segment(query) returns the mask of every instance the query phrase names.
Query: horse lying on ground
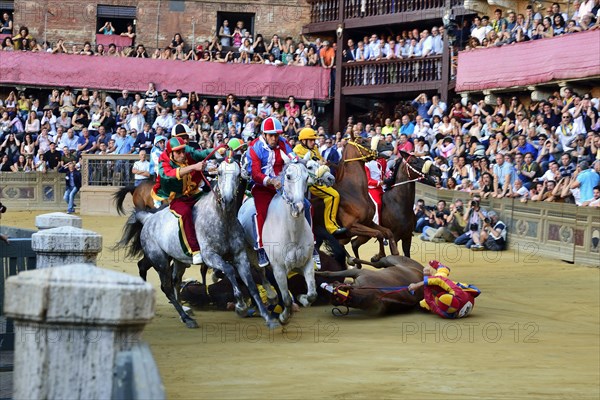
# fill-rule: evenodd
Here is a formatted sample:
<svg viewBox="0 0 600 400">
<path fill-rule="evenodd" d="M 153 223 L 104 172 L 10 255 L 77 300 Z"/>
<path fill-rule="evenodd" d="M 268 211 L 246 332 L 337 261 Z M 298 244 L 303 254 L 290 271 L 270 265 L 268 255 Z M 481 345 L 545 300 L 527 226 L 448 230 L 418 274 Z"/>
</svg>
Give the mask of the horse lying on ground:
<svg viewBox="0 0 600 400">
<path fill-rule="evenodd" d="M 201 308 L 214 307 L 219 310 L 228 310 L 228 304 L 235 302 L 235 298 L 233 294 L 233 288 L 230 282 L 225 279 L 219 279 L 218 281 L 208 286 L 197 281 L 189 281 L 182 285 L 180 300 L 187 302 L 190 306 Z M 298 297 L 307 292 L 307 286 L 303 276 L 299 274 L 295 273 L 288 277 L 288 289 L 296 302 Z M 327 271 L 332 272 L 339 271 L 344 260 L 344 253 L 341 254 L 341 258 L 342 264 L 332 256 L 320 251 L 321 263 L 321 271 Z M 329 304 L 329 294 L 324 289 L 318 288 L 317 293 L 317 298 L 312 305 L 324 305 Z M 330 278 L 322 276 L 315 276 L 317 286 L 326 283 L 330 284 L 334 283 L 336 278 Z M 260 281 L 260 274 L 256 269 L 252 269 L 252 274 L 255 281 Z M 249 293 L 242 285 L 241 288 L 245 298 L 250 298 Z M 275 280 L 272 276 L 270 280 Z M 267 300 L 263 298 L 263 303 Z"/>
<path fill-rule="evenodd" d="M 337 282 L 329 288 L 333 293 L 329 294 L 333 305 L 340 305 L 364 310 L 374 315 L 382 315 L 407 311 L 417 306 L 423 298 L 423 289 L 416 290 L 412 295 L 407 288 L 410 283 L 418 282 L 423 280 L 423 267 L 420 263 L 403 256 L 387 256 L 375 263 L 360 260 L 361 263 L 386 268 L 378 270 L 360 269 L 354 269 L 337 272 L 318 271 L 315 275 L 330 278 L 342 278 L 342 282 Z M 354 278 L 354 283 L 343 283 L 343 278 Z"/>
</svg>

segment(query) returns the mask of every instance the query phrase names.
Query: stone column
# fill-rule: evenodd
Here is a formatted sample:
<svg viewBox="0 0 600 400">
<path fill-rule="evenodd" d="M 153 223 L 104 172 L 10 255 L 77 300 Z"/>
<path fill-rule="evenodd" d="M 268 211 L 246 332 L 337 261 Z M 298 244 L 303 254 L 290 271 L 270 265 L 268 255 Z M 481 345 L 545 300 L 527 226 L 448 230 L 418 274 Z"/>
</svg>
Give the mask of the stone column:
<svg viewBox="0 0 600 400">
<path fill-rule="evenodd" d="M 155 304 L 153 287 L 139 278 L 85 264 L 75 264 L 66 266 L 23 272 L 6 280 L 5 306 L 3 311 L 15 321 L 14 399 L 110 399 L 123 383 L 113 377 L 114 369 L 122 355 L 140 348 L 140 335 L 144 327 L 153 317 Z M 144 363 L 136 362 L 136 368 L 157 369 L 150 355 Z M 147 388 L 155 385 L 154 395 L 160 398 L 162 387 L 159 377 L 157 382 L 145 382 Z"/>
<path fill-rule="evenodd" d="M 102 251 L 102 236 L 94 232 L 70 226 L 60 227 L 42 230 L 32 235 L 32 249 L 37 253 L 37 268 L 47 268 L 76 263 L 85 263 L 96 264 L 97 255 Z"/>
<path fill-rule="evenodd" d="M 82 220 L 80 217 L 60 212 L 44 214 L 35 217 L 35 221 L 36 227 L 40 230 L 60 227 L 67 226 L 71 226 L 77 228 L 82 228 Z"/>
</svg>

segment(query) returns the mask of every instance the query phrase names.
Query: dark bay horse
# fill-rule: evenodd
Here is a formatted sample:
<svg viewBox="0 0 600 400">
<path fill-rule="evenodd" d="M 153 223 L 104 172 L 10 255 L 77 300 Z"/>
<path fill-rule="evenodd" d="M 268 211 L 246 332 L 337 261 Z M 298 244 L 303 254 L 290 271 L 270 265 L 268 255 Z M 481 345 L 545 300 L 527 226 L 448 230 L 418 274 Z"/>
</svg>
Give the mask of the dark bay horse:
<svg viewBox="0 0 600 400">
<path fill-rule="evenodd" d="M 344 149 L 342 159 L 337 171 L 336 181 L 333 186 L 338 192 L 340 196 L 340 203 L 337 216 L 340 224 L 348 229 L 347 233 L 340 238 L 340 243 L 345 244 L 351 242 L 355 258 L 359 259 L 358 248 L 371 237 L 379 240 L 381 247 L 385 238 L 389 241 L 392 254 L 398 254 L 398 249 L 391 230 L 374 223 L 375 206 L 368 194 L 368 184 L 365 169 L 365 162 L 377 158 L 377 152 L 369 149 L 357 142 L 349 141 Z M 314 200 L 315 213 L 315 225 L 322 225 L 323 207 L 322 202 Z M 358 241 L 356 237 L 366 238 L 364 242 Z"/>
<path fill-rule="evenodd" d="M 423 297 L 422 287 L 413 294 L 408 291 L 408 285 L 423 280 L 423 265 L 409 258 L 401 256 L 389 256 L 373 263 L 361 260 L 362 263 L 385 269 L 374 270 L 370 269 L 353 269 L 337 272 L 318 271 L 317 276 L 332 278 L 341 278 L 339 282 L 333 284 L 332 304 L 345 306 L 364 310 L 374 315 L 382 315 L 409 311 L 419 304 Z M 353 278 L 353 283 L 344 283 L 343 278 Z"/>
<path fill-rule="evenodd" d="M 415 222 L 415 216 L 413 208 L 415 201 L 415 181 L 421 181 L 426 184 L 435 185 L 436 181 L 441 178 L 442 171 L 430 161 L 417 157 L 405 152 L 401 151 L 393 168 L 392 178 L 386 180 L 387 190 L 383 195 L 382 206 L 381 225 L 391 230 L 395 241 L 402 241 L 403 256 L 410 257 L 410 250 Z M 353 245 L 361 246 L 371 238 L 362 236 L 356 239 Z M 385 257 L 385 249 L 380 241 L 380 250 L 373 260 Z"/>
</svg>

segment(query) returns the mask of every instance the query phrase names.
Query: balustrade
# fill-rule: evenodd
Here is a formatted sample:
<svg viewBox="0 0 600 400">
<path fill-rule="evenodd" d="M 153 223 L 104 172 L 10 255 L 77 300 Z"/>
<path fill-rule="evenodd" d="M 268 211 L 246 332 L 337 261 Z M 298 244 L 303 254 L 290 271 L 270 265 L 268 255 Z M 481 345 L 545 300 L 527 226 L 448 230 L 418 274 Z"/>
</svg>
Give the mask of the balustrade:
<svg viewBox="0 0 600 400">
<path fill-rule="evenodd" d="M 442 55 L 429 57 L 409 59 L 382 60 L 378 61 L 345 63 L 343 67 L 343 79 L 342 83 L 343 87 L 378 86 L 422 82 L 433 82 L 442 80 Z"/>
</svg>

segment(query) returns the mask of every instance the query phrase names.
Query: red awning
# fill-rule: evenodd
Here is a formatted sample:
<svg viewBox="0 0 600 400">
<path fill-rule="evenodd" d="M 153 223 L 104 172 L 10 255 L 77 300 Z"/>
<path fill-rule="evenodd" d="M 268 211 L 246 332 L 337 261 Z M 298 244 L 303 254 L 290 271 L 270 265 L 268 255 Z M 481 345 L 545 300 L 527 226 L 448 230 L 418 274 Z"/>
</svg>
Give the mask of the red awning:
<svg viewBox="0 0 600 400">
<path fill-rule="evenodd" d="M 177 88 L 187 92 L 193 91 L 205 95 L 223 96 L 231 93 L 243 97 L 259 97 L 264 95 L 280 98 L 292 95 L 300 99 L 310 99 L 323 100 L 328 98 L 328 90 L 331 70 L 318 67 L 225 64 L 213 62 L 204 62 L 102 57 L 56 54 L 19 52 L 0 52 L 0 84 L 46 87 L 87 87 L 91 89 L 143 91 L 147 90 L 149 82 L 154 82 L 158 90 L 166 89 L 173 93 Z"/>
<path fill-rule="evenodd" d="M 600 30 L 577 33 L 494 48 L 476 49 L 459 53 L 456 86 L 456 92 L 465 92 L 533 85 L 560 80 L 578 79 L 600 75 Z"/>
</svg>

